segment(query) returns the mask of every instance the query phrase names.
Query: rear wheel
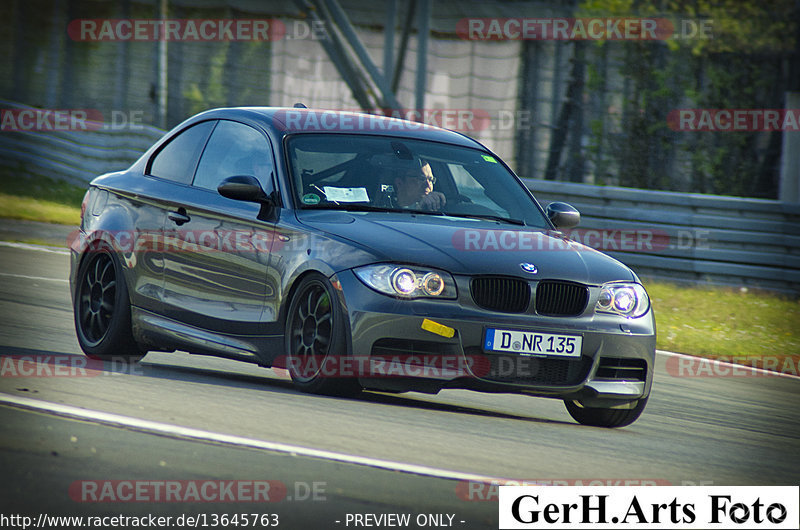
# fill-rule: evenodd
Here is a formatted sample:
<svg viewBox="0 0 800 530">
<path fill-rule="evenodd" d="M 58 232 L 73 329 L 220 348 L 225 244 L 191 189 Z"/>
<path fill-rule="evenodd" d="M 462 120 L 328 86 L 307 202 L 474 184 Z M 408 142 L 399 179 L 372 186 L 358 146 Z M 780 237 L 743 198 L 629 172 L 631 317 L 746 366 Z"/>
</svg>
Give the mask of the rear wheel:
<svg viewBox="0 0 800 530">
<path fill-rule="evenodd" d="M 627 409 L 584 407 L 579 401 L 565 401 L 566 408 L 570 415 L 579 423 L 585 425 L 612 428 L 623 427 L 632 424 L 642 413 L 647 403 L 648 398 L 644 398 L 637 401 L 634 407 Z"/>
<path fill-rule="evenodd" d="M 296 387 L 304 392 L 333 395 L 354 395 L 362 389 L 355 377 L 345 378 L 339 377 L 338 357 L 346 354 L 346 329 L 344 323 L 344 311 L 337 300 L 335 292 L 329 281 L 321 275 L 315 274 L 303 278 L 297 288 L 289 306 L 286 323 L 285 343 L 287 354 L 287 368 Z"/>
<path fill-rule="evenodd" d="M 74 304 L 74 318 L 77 336 L 80 347 L 89 358 L 100 360 L 118 360 L 128 362 L 135 362 L 142 358 L 144 354 L 134 339 L 131 330 L 131 313 L 128 292 L 122 268 L 110 249 L 101 248 L 86 256 L 79 269 Z"/>
</svg>

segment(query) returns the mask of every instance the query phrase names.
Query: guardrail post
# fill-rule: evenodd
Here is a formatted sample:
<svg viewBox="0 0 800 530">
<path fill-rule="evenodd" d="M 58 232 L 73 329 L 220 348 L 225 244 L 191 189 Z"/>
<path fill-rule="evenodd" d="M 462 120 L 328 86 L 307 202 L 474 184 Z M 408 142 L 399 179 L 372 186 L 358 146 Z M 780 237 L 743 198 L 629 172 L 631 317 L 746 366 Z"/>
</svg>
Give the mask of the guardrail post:
<svg viewBox="0 0 800 530">
<path fill-rule="evenodd" d="M 792 131 L 784 131 L 781 159 L 781 166 L 779 199 L 784 202 L 800 203 L 800 132 Z M 800 107 L 800 92 L 787 92 L 785 98 L 786 102 L 785 106 L 786 112 L 796 112 Z"/>
</svg>

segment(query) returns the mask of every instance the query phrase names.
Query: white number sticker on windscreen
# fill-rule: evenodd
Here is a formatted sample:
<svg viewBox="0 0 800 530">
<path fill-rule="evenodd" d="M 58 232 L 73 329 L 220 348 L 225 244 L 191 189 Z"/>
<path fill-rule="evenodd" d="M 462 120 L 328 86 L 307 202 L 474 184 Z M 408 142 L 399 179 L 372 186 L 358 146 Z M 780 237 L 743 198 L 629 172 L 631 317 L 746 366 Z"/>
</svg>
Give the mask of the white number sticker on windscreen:
<svg viewBox="0 0 800 530">
<path fill-rule="evenodd" d="M 369 199 L 366 188 L 361 187 L 355 188 L 344 188 L 338 187 L 326 186 L 323 188 L 327 201 L 342 202 L 369 202 Z"/>
</svg>

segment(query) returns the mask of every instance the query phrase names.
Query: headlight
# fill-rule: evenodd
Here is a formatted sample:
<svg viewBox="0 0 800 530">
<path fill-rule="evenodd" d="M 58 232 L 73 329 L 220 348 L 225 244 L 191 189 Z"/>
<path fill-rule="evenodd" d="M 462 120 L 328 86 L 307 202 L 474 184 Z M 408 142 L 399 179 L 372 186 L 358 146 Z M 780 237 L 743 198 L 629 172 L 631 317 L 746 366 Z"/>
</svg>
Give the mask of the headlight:
<svg viewBox="0 0 800 530">
<path fill-rule="evenodd" d="M 358 268 L 354 270 L 357 277 L 368 286 L 383 294 L 410 299 L 418 298 L 455 299 L 457 293 L 454 280 L 451 275 L 443 271 L 400 265 L 385 264 L 376 264 Z"/>
<path fill-rule="evenodd" d="M 601 312 L 615 313 L 630 318 L 637 318 L 646 314 L 650 306 L 649 298 L 643 286 L 636 283 L 608 283 L 603 285 L 596 305 L 596 311 Z"/>
</svg>

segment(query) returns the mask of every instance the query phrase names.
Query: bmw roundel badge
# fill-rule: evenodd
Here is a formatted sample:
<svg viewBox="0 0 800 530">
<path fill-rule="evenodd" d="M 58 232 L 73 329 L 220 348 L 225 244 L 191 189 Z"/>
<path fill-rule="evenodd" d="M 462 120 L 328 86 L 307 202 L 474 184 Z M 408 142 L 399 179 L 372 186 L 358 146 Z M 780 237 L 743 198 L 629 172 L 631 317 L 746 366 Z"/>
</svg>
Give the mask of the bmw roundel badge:
<svg viewBox="0 0 800 530">
<path fill-rule="evenodd" d="M 534 264 L 525 262 L 519 264 L 523 271 L 524 271 L 531 274 L 536 274 L 538 271 L 537 267 Z"/>
</svg>

